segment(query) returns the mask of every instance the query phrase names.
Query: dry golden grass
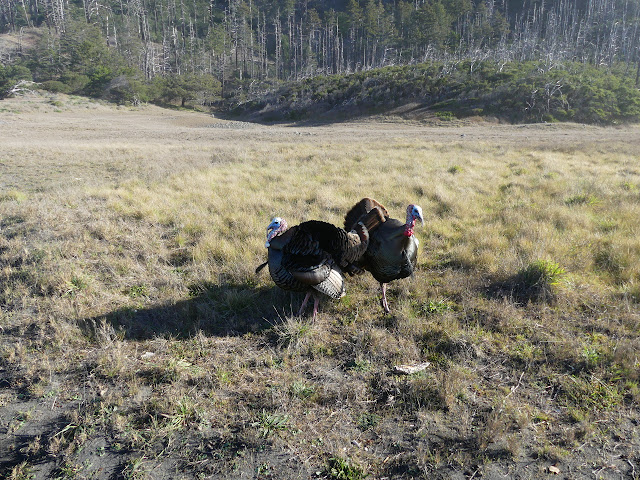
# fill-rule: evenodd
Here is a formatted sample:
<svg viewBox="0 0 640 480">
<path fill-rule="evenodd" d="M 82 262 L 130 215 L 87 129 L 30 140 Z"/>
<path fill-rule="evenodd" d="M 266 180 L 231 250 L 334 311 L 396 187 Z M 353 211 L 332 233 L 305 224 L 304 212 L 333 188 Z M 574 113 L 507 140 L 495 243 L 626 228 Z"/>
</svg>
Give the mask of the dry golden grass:
<svg viewBox="0 0 640 480">
<path fill-rule="evenodd" d="M 463 124 L 447 128 L 405 123 L 366 122 L 315 126 L 262 126 L 219 120 L 203 114 L 146 107 L 126 109 L 61 96 L 4 100 L 0 136 L 0 351 L 2 423 L 9 436 L 0 442 L 2 472 L 16 478 L 53 476 L 83 478 L 156 478 L 179 470 L 184 478 L 361 478 L 443 478 L 464 474 L 536 476 L 552 463 L 578 477 L 602 468 L 629 476 L 640 470 L 634 422 L 638 422 L 640 327 L 640 180 L 638 127 L 603 129 L 573 125 L 508 126 Z M 266 271 L 256 277 L 253 269 L 265 259 L 265 228 L 272 216 L 283 216 L 291 225 L 312 218 L 340 224 L 345 211 L 363 196 L 374 196 L 400 219 L 408 202 L 422 205 L 427 225 L 416 232 L 422 244 L 416 276 L 389 285 L 392 315 L 382 315 L 376 282 L 367 275 L 349 279 L 347 297 L 323 303 L 317 322 L 292 316 L 302 298 L 275 289 Z M 429 369 L 410 376 L 393 375 L 394 365 L 429 361 Z"/>
</svg>

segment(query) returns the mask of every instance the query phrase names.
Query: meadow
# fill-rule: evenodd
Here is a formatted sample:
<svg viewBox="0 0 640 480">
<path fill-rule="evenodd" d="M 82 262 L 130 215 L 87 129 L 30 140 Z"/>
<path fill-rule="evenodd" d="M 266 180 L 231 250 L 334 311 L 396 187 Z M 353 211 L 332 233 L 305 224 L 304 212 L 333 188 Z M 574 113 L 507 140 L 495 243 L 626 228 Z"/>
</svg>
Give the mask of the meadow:
<svg viewBox="0 0 640 480">
<path fill-rule="evenodd" d="M 118 107 L 66 95 L 38 95 L 0 101 L 0 474 L 7 478 L 185 478 L 327 479 L 476 478 L 638 478 L 640 474 L 640 261 L 640 127 L 603 128 L 574 124 L 509 125 L 478 120 L 415 122 L 384 116 L 334 124 L 261 125 L 220 119 L 201 113 L 152 107 Z M 313 218 L 340 224 L 348 208 L 364 196 L 375 197 L 400 219 L 408 203 L 422 205 L 426 226 L 415 229 L 421 244 L 416 275 L 389 285 L 390 316 L 382 314 L 377 283 L 368 274 L 350 278 L 345 298 L 322 301 L 317 321 L 295 315 L 303 295 L 277 290 L 266 271 L 256 275 L 255 268 L 266 259 L 265 230 L 272 216 L 283 216 L 290 225 Z M 425 370 L 406 375 L 394 367 L 429 363 Z"/>
</svg>

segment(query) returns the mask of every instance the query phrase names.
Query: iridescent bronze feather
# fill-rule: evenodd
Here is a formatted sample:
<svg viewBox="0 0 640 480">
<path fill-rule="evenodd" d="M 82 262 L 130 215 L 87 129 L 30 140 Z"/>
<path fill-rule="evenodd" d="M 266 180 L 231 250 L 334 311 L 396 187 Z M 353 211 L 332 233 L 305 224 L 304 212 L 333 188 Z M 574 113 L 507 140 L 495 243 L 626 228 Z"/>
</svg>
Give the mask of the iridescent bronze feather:
<svg viewBox="0 0 640 480">
<path fill-rule="evenodd" d="M 349 210 L 345 217 L 345 229 L 350 228 L 356 222 L 362 221 L 364 217 L 372 212 L 384 216 L 385 220 L 375 230 L 370 232 L 370 238 L 366 252 L 359 261 L 355 262 L 356 266 L 369 271 L 380 284 L 382 296 L 381 303 L 385 313 L 390 312 L 386 295 L 386 284 L 392 281 L 410 276 L 416 267 L 419 242 L 413 234 L 413 228 L 417 219 L 423 223 L 422 210 L 418 205 L 408 205 L 407 210 L 407 223 L 389 217 L 387 209 L 381 204 L 372 198 L 363 198 Z"/>
</svg>

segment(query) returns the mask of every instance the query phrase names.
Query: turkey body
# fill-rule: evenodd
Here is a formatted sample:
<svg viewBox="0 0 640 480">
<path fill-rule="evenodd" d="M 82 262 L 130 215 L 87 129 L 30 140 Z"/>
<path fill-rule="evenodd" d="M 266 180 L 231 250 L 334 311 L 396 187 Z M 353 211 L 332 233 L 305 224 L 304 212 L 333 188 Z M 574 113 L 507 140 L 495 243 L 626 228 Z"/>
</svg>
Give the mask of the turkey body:
<svg viewBox="0 0 640 480">
<path fill-rule="evenodd" d="M 349 237 L 345 231 L 325 222 L 309 221 L 293 227 L 272 238 L 268 250 L 268 264 L 271 277 L 276 285 L 285 290 L 308 292 L 311 288 L 334 299 L 342 297 L 345 292 L 344 279 L 340 265 L 341 259 L 344 266 L 348 266 L 348 259 L 344 252 L 358 250 L 349 248 L 349 239 L 353 242 L 353 247 L 361 243 L 361 251 L 354 255 L 354 260 L 363 254 L 366 249 L 367 244 Z"/>
<path fill-rule="evenodd" d="M 374 199 L 364 198 L 345 215 L 345 229 L 349 227 L 374 210 L 378 210 L 386 219 L 375 231 L 371 232 L 368 247 L 365 253 L 356 265 L 370 272 L 380 284 L 382 296 L 381 304 L 386 314 L 390 312 L 386 295 L 386 285 L 392 281 L 408 277 L 413 274 L 416 267 L 419 243 L 413 232 L 416 220 L 423 222 L 422 211 L 420 207 L 412 204 L 407 207 L 406 223 L 388 216 L 387 209 Z"/>
<path fill-rule="evenodd" d="M 408 277 L 413 273 L 416 266 L 419 242 L 415 235 L 405 236 L 405 224 L 396 219 L 389 219 L 376 230 L 370 239 L 368 248 L 362 258 L 362 267 L 371 273 L 376 280 L 381 283 L 388 283 L 392 281 Z"/>
<path fill-rule="evenodd" d="M 364 223 L 359 221 L 350 232 L 326 222 L 311 220 L 289 228 L 283 219 L 275 217 L 267 229 L 267 239 L 268 257 L 267 262 L 259 267 L 256 272 L 267 264 L 272 279 L 277 286 L 285 290 L 305 292 L 307 293 L 298 314 L 302 313 L 310 297 L 314 295 L 314 319 L 317 314 L 320 293 L 335 299 L 345 295 L 345 282 L 343 271 L 353 272 L 356 268 L 354 264 L 359 261 L 368 248 L 369 232 Z M 367 222 L 371 226 L 381 220 Z M 369 218 L 378 218 L 370 214 Z"/>
</svg>

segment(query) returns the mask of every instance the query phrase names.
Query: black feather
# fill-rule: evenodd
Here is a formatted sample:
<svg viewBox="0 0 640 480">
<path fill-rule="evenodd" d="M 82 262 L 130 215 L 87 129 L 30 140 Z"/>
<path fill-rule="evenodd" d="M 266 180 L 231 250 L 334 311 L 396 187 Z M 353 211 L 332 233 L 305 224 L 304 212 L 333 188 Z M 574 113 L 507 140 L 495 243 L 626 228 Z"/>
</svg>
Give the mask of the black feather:
<svg viewBox="0 0 640 480">
<path fill-rule="evenodd" d="M 339 298 L 344 295 L 345 289 L 342 269 L 351 270 L 353 262 L 360 260 L 368 245 L 369 237 L 366 227 L 359 225 L 356 232 L 348 232 L 329 223 L 312 220 L 293 227 L 271 239 L 268 251 L 268 262 L 270 274 L 276 285 L 286 290 L 309 292 L 311 289 L 334 298 Z M 261 265 L 256 271 L 257 272 L 265 265 Z"/>
<path fill-rule="evenodd" d="M 268 265 L 268 261 L 265 262 L 257 267 L 255 270 L 255 273 L 258 274 L 264 267 Z"/>
<path fill-rule="evenodd" d="M 382 302 L 386 312 L 388 312 L 384 285 L 394 280 L 405 278 L 413 274 L 417 261 L 418 241 L 413 235 L 405 236 L 405 224 L 399 220 L 390 218 L 385 207 L 374 199 L 364 198 L 349 210 L 345 217 L 345 228 L 351 228 L 355 221 L 369 221 L 372 228 L 368 229 L 370 238 L 366 252 L 354 265 L 370 272 L 375 279 L 382 285 Z"/>
</svg>

